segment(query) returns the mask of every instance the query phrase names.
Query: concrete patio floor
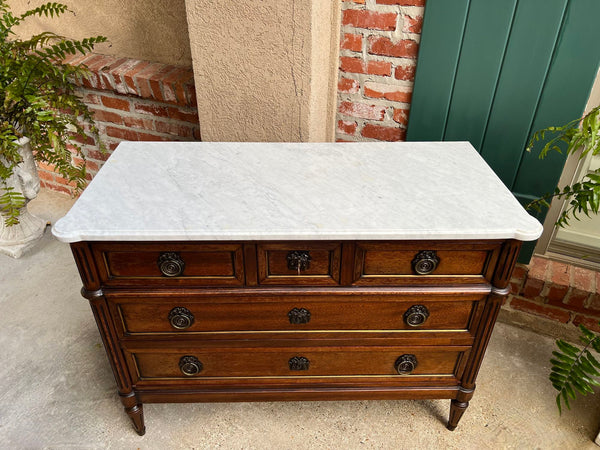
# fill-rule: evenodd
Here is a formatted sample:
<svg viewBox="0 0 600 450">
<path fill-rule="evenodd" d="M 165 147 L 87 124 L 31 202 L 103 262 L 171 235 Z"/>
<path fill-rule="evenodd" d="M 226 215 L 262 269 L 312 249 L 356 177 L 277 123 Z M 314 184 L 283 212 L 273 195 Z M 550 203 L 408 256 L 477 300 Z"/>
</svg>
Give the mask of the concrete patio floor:
<svg viewBox="0 0 600 450">
<path fill-rule="evenodd" d="M 257 403 L 145 404 L 147 434 L 141 438 L 133 431 L 117 397 L 115 385 L 88 303 L 79 294 L 81 283 L 68 246 L 55 240 L 48 229 L 38 247 L 17 261 L 0 254 L 0 448 L 89 449 L 95 448 L 156 449 L 190 448 L 201 449 L 324 449 L 483 448 L 599 449 L 593 442 L 600 426 L 600 399 L 598 395 L 581 398 L 559 419 L 554 400 L 554 391 L 548 381 L 549 361 L 554 339 L 504 323 L 497 324 L 479 376 L 477 391 L 457 430 L 449 433 L 445 427 L 450 401 L 380 401 Z M 51 222 L 65 212 L 73 201 L 62 194 L 43 190 L 30 209 Z"/>
</svg>

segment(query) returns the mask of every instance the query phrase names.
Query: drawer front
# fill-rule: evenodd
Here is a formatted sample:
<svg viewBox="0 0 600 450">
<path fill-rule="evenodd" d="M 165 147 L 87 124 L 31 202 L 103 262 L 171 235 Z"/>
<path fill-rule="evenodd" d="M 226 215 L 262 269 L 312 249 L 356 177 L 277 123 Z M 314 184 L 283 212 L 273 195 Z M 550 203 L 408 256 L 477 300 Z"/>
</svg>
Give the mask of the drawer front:
<svg viewBox="0 0 600 450">
<path fill-rule="evenodd" d="M 476 242 L 424 242 L 413 241 L 404 243 L 392 243 L 358 242 L 356 246 L 353 283 L 357 285 L 392 285 L 431 284 L 443 282 L 456 283 L 469 283 L 487 280 L 491 280 L 500 249 L 501 242 L 496 241 Z"/>
<path fill-rule="evenodd" d="M 243 254 L 241 244 L 185 244 L 164 242 L 166 243 L 95 243 L 92 247 L 103 283 L 108 286 L 240 286 L 244 284 Z"/>
<path fill-rule="evenodd" d="M 300 242 L 257 244 L 257 256 L 259 283 L 266 285 L 338 285 L 340 281 L 341 249 L 341 243 L 319 242 Z"/>
<path fill-rule="evenodd" d="M 468 330 L 477 318 L 479 300 L 483 299 L 482 295 L 444 296 L 396 296 L 370 295 L 331 297 L 317 296 L 303 296 L 287 297 L 265 296 L 205 297 L 200 300 L 192 300 L 188 298 L 156 297 L 149 298 L 133 296 L 108 296 L 112 313 L 123 334 L 130 335 L 152 333 L 187 333 L 233 331 L 294 331 L 317 330 Z"/>
<path fill-rule="evenodd" d="M 133 372 L 140 380 L 184 378 L 251 377 L 374 376 L 404 377 L 409 376 L 447 376 L 460 377 L 469 347 L 392 347 L 278 348 L 231 348 L 207 349 L 191 347 L 185 350 L 164 350 L 148 349 L 132 350 L 129 354 L 129 363 Z"/>
</svg>

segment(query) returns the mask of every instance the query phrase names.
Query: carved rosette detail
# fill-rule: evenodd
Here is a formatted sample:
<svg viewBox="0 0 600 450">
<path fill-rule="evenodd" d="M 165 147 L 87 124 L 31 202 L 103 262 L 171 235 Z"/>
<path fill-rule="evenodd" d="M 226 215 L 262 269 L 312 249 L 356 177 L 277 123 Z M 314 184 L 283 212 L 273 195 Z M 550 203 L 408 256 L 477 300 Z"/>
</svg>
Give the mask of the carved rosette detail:
<svg viewBox="0 0 600 450">
<path fill-rule="evenodd" d="M 428 309 L 423 305 L 413 305 L 406 311 L 403 317 L 406 324 L 410 326 L 415 327 L 419 326 L 425 323 L 430 314 Z"/>
<path fill-rule="evenodd" d="M 417 366 L 417 357 L 413 354 L 404 354 L 398 358 L 395 362 L 394 366 L 397 372 L 401 375 L 410 374 Z"/>
<path fill-rule="evenodd" d="M 287 256 L 288 270 L 297 270 L 299 274 L 300 271 L 307 270 L 310 266 L 311 257 L 309 251 L 304 251 L 297 250 L 288 252 Z"/>
<path fill-rule="evenodd" d="M 412 262 L 412 266 L 415 273 L 419 275 L 427 275 L 433 272 L 437 267 L 440 261 L 439 257 L 437 256 L 436 251 L 430 250 L 419 251 L 415 257 Z"/>
<path fill-rule="evenodd" d="M 172 252 L 165 252 L 160 255 L 157 262 L 159 268 L 162 274 L 167 277 L 174 277 L 182 275 L 185 268 L 185 263 L 178 253 Z"/>
<path fill-rule="evenodd" d="M 289 369 L 295 371 L 308 370 L 309 368 L 310 363 L 308 359 L 302 356 L 295 356 L 288 361 L 289 367 Z"/>
<path fill-rule="evenodd" d="M 305 324 L 309 322 L 311 318 L 311 314 L 310 311 L 304 308 L 294 308 L 288 312 L 288 316 L 290 324 Z"/>
</svg>

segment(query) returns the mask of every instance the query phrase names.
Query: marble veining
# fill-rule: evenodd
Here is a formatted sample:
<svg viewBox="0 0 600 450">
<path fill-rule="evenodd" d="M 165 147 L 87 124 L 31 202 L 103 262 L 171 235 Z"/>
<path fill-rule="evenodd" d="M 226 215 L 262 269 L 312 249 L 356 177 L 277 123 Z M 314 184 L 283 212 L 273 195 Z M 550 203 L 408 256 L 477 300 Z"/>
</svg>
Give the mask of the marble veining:
<svg viewBox="0 0 600 450">
<path fill-rule="evenodd" d="M 53 234 L 64 243 L 88 240 L 211 240 L 456 239 L 505 239 L 534 240 L 541 235 L 542 225 L 527 213 L 468 142 L 380 143 L 221 143 L 199 142 L 122 142 L 66 216 L 53 225 Z"/>
</svg>

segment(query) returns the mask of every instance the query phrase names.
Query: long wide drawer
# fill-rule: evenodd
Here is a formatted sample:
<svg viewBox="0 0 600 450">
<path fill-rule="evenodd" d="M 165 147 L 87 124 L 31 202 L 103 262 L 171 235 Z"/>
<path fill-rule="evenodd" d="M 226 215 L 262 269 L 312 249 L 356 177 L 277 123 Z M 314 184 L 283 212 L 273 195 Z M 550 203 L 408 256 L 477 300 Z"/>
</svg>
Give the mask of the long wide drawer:
<svg viewBox="0 0 600 450">
<path fill-rule="evenodd" d="M 421 346 L 407 347 L 368 346 L 364 347 L 300 347 L 288 348 L 284 347 L 262 348 L 206 348 L 193 346 L 182 348 L 136 348 L 125 350 L 131 371 L 141 380 L 162 379 L 185 379 L 219 377 L 259 377 L 386 376 L 392 377 L 413 376 L 448 376 L 460 378 L 470 347 L 425 347 Z"/>
<path fill-rule="evenodd" d="M 328 296 L 320 295 L 231 295 L 225 296 L 192 294 L 169 296 L 134 294 L 125 295 L 107 293 L 112 314 L 124 335 L 131 335 L 151 333 L 192 333 L 234 331 L 296 331 L 319 330 L 467 330 L 476 322 L 484 296 L 480 294 L 463 295 L 390 295 L 376 294 Z"/>
</svg>

